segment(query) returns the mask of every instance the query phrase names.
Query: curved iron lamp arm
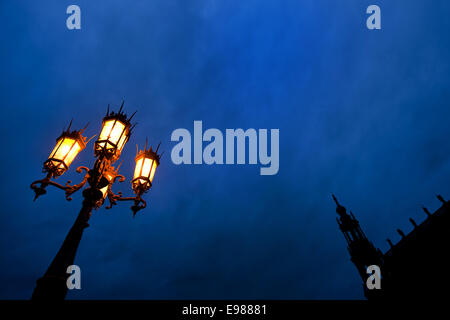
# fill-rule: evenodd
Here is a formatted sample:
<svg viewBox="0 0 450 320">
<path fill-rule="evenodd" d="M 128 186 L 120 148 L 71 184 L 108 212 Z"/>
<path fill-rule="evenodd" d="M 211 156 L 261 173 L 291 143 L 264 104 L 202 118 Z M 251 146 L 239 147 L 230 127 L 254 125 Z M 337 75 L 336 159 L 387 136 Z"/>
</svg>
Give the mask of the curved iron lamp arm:
<svg viewBox="0 0 450 320">
<path fill-rule="evenodd" d="M 46 194 L 46 188 L 49 184 L 65 191 L 65 196 L 67 201 L 72 201 L 71 195 L 80 189 L 85 185 L 89 178 L 89 168 L 84 166 L 80 166 L 75 170 L 79 173 L 86 170 L 86 173 L 82 181 L 78 184 L 74 185 L 69 184 L 73 181 L 68 180 L 64 186 L 60 184 L 51 180 L 52 176 L 52 173 L 48 173 L 44 179 L 37 180 L 33 182 L 30 186 L 35 192 L 35 196 L 34 201 L 40 196 Z M 40 186 L 37 185 L 40 184 Z"/>
<path fill-rule="evenodd" d="M 117 192 L 119 193 L 115 194 L 110 190 L 112 189 L 108 189 L 108 199 L 110 203 L 109 205 L 104 208 L 109 209 L 110 209 L 115 205 L 117 204 L 117 201 L 134 201 L 134 203 L 131 207 L 131 209 L 133 213 L 133 217 L 135 217 L 136 213 L 142 209 L 146 208 L 146 201 L 141 197 L 143 193 L 144 192 L 137 192 L 136 196 L 134 197 L 122 197 L 122 192 Z"/>
</svg>

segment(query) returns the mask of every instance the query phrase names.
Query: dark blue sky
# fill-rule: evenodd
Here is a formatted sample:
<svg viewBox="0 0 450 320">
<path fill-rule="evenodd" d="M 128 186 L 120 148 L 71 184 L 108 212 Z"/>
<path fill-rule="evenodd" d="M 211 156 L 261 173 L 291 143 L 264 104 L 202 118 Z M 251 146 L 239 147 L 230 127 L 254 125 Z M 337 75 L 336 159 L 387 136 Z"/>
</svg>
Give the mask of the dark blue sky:
<svg viewBox="0 0 450 320">
<path fill-rule="evenodd" d="M 361 281 L 347 254 L 345 241 L 337 227 L 331 191 L 356 215 L 368 237 L 385 252 L 387 236 L 397 243 L 396 228 L 410 232 L 409 216 L 420 222 L 425 218 L 419 207 L 424 204 L 434 211 L 439 205 L 435 193 L 450 198 L 449 86 L 450 28 L 449 1 L 273 0 L 34 1 L 0 1 L 0 103 L 3 116 L 0 199 L 0 298 L 30 298 L 36 280 L 44 273 L 73 222 L 81 205 L 81 194 L 68 203 L 60 190 L 49 188 L 48 194 L 34 202 L 30 182 L 42 177 L 41 168 L 63 127 L 73 118 L 77 128 L 89 121 L 88 135 L 98 134 L 107 103 L 117 106 L 124 98 L 127 111 L 139 110 L 135 118 L 139 123 L 123 153 L 122 174 L 132 177 L 136 143 L 143 144 L 147 135 L 153 145 L 161 140 L 165 154 L 155 176 L 153 189 L 146 195 L 149 206 L 132 220 L 129 205 L 123 203 L 108 211 L 103 208 L 95 212 L 81 242 L 76 261 L 82 271 L 82 291 L 69 293 L 68 298 L 96 299 L 249 298 L 319 299 L 324 298 L 362 298 Z M 259 166 L 175 166 L 170 159 L 170 133 L 177 128 L 193 129 L 193 120 L 203 120 L 203 128 L 280 128 L 280 170 L 276 176 L 259 176 Z M 92 142 L 57 182 L 82 179 L 75 171 L 76 166 L 93 163 Z M 372 3 L 382 8 L 382 31 L 368 31 L 365 26 L 365 9 Z M 66 30 L 66 7 L 78 3 L 82 12 L 82 30 Z M 131 193 L 129 179 L 113 189 Z"/>
</svg>

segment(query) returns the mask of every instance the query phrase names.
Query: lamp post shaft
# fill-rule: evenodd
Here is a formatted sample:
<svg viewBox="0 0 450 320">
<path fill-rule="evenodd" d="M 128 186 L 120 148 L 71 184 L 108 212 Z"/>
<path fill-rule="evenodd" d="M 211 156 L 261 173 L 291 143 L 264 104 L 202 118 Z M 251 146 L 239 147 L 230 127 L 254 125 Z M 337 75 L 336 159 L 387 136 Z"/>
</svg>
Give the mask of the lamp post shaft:
<svg viewBox="0 0 450 320">
<path fill-rule="evenodd" d="M 68 277 L 70 276 L 67 272 L 67 268 L 73 264 L 79 244 L 85 228 L 89 226 L 88 222 L 92 211 L 95 206 L 95 201 L 96 197 L 92 197 L 93 192 L 89 192 L 94 189 L 88 188 L 83 192 L 84 198 L 83 205 L 72 227 L 66 237 L 60 249 L 47 270 L 43 277 L 37 280 L 37 284 L 32 296 L 32 300 L 64 300 L 68 290 L 66 282 Z"/>
</svg>

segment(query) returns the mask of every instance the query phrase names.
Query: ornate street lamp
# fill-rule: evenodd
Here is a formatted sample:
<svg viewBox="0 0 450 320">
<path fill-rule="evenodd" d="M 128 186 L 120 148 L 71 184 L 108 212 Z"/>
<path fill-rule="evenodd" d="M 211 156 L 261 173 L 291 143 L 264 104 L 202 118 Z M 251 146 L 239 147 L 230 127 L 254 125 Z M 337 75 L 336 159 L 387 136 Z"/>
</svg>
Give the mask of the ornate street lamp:
<svg viewBox="0 0 450 320">
<path fill-rule="evenodd" d="M 160 156 L 157 155 L 157 151 L 159 147 L 159 144 L 156 151 L 153 151 L 151 147 L 147 150 L 147 140 L 144 150 L 137 151 L 137 155 L 135 159 L 136 165 L 133 179 L 132 184 L 133 189 L 137 194 L 141 194 L 145 192 L 151 188 L 154 175 L 156 169 L 159 164 Z"/>
<path fill-rule="evenodd" d="M 107 198 L 110 204 L 105 208 L 109 209 L 119 201 L 134 201 L 131 207 L 134 217 L 138 211 L 146 207 L 146 202 L 141 196 L 151 188 L 156 168 L 159 164 L 161 156 L 157 154 L 159 146 L 154 152 L 151 147 L 147 150 L 147 140 L 144 150 L 138 151 L 136 158 L 136 165 L 132 182 L 132 189 L 135 194 L 135 197 L 123 197 L 121 192 L 114 194 L 110 187 L 117 181 L 123 182 L 126 178 L 118 173 L 120 165 L 115 168 L 112 164 L 118 160 L 125 144 L 129 140 L 133 127 L 130 122 L 134 114 L 129 118 L 122 112 L 123 102 L 118 113 L 108 111 L 103 120 L 101 133 L 94 145 L 95 163 L 92 169 L 83 166 L 77 167 L 78 174 L 85 170 L 86 174 L 80 184 L 72 185 L 70 180 L 64 186 L 52 180 L 64 174 L 80 151 L 84 149 L 89 140 L 82 135 L 85 129 L 78 131 L 70 131 L 71 123 L 57 140 L 56 144 L 48 159 L 44 163 L 43 171 L 47 173 L 46 178 L 32 182 L 31 187 L 35 192 L 35 199 L 46 193 L 46 187 L 51 185 L 63 190 L 68 201 L 72 200 L 71 195 L 82 188 L 88 183 L 88 187 L 83 190 L 83 206 L 75 222 L 65 239 L 62 246 L 43 277 L 37 281 L 37 285 L 33 293 L 32 299 L 64 299 L 67 293 L 67 267 L 73 264 L 78 246 L 85 228 L 89 226 L 88 222 L 93 209 L 99 209 Z"/>
<path fill-rule="evenodd" d="M 63 132 L 57 140 L 56 146 L 51 153 L 48 160 L 44 162 L 44 171 L 51 173 L 55 177 L 62 175 L 68 168 L 79 152 L 85 148 L 86 144 L 86 138 L 81 135 L 85 129 L 78 131 L 70 131 L 72 120 L 67 130 Z"/>
<path fill-rule="evenodd" d="M 109 113 L 109 106 L 107 113 L 103 120 L 102 130 L 99 138 L 95 143 L 94 151 L 97 157 L 104 157 L 114 162 L 120 157 L 121 152 L 131 133 L 131 119 L 134 115 L 134 114 L 127 120 L 127 116 L 119 111 L 117 114 L 113 112 Z"/>
</svg>

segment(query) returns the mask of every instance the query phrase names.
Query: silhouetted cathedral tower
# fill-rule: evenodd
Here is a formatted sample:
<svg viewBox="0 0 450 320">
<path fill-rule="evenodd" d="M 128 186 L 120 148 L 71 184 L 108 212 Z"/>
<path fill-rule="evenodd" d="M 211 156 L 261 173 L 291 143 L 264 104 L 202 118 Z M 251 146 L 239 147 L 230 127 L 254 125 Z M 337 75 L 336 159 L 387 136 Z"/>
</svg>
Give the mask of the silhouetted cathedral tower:
<svg viewBox="0 0 450 320">
<path fill-rule="evenodd" d="M 355 265 L 363 281 L 364 294 L 369 298 L 370 295 L 377 292 L 367 290 L 366 282 L 368 277 L 367 268 L 372 265 L 380 266 L 382 263 L 382 254 L 380 250 L 375 248 L 373 244 L 368 240 L 361 228 L 358 221 L 351 212 L 348 214 L 345 207 L 341 206 L 335 196 L 333 194 L 332 196 L 337 206 L 336 211 L 339 216 L 336 220 L 347 242 L 351 260 Z"/>
<path fill-rule="evenodd" d="M 390 249 L 384 254 L 369 241 L 362 230 L 358 221 L 352 213 L 348 214 L 346 208 L 341 205 L 333 194 L 332 196 L 337 206 L 336 211 L 339 216 L 336 220 L 347 242 L 351 260 L 356 267 L 363 281 L 364 294 L 369 300 L 384 298 L 394 299 L 405 298 L 441 297 L 440 289 L 448 288 L 450 284 L 449 277 L 445 274 L 446 270 L 449 239 L 447 235 L 450 227 L 449 219 L 450 213 L 450 202 L 445 200 L 440 196 L 436 196 L 444 204 L 432 215 L 427 209 L 423 208 L 428 218 L 419 225 L 410 217 L 410 221 L 414 228 L 407 236 L 400 229 L 396 229 L 402 239 L 395 245 L 388 239 Z M 368 289 L 366 283 L 369 276 L 366 269 L 373 264 L 379 267 L 381 272 L 381 289 Z"/>
</svg>

